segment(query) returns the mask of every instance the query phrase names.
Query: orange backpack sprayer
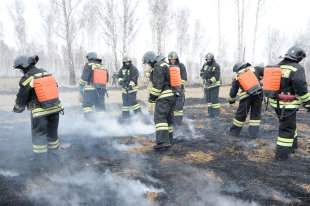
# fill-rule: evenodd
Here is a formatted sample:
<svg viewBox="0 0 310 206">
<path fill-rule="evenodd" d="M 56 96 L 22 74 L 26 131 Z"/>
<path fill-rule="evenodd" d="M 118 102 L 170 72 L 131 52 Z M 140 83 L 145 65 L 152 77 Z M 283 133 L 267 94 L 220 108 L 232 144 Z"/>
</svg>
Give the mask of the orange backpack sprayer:
<svg viewBox="0 0 310 206">
<path fill-rule="evenodd" d="M 281 79 L 281 68 L 278 66 L 267 66 L 264 70 L 263 89 L 264 96 L 272 98 L 276 98 L 277 94 L 280 89 Z"/>
<path fill-rule="evenodd" d="M 288 94 L 284 94 L 283 92 L 280 93 L 281 80 L 282 76 L 282 71 L 280 67 L 278 66 L 267 66 L 264 71 L 263 88 L 264 96 L 268 98 L 272 98 L 276 99 L 277 103 L 277 109 L 280 109 L 280 101 L 284 103 L 283 104 L 281 111 L 280 119 L 281 121 L 284 117 L 285 107 L 288 102 L 292 102 L 294 101 L 296 96 L 289 93 Z"/>
<path fill-rule="evenodd" d="M 178 66 L 172 65 L 169 67 L 170 79 L 170 83 L 172 87 L 181 87 L 182 83 L 181 84 L 181 79 L 180 68 Z"/>
<path fill-rule="evenodd" d="M 96 89 L 97 88 L 105 88 L 107 83 L 107 73 L 106 68 L 105 70 L 102 66 L 101 68 L 96 67 L 93 72 L 93 81 Z"/>
<path fill-rule="evenodd" d="M 254 94 L 255 93 L 262 89 L 260 84 L 256 76 L 253 71 L 249 69 L 245 72 L 239 75 L 237 78 L 242 88 L 250 95 Z"/>
<path fill-rule="evenodd" d="M 51 74 L 43 74 L 42 72 L 42 75 L 35 75 L 34 78 L 33 83 L 35 92 L 38 99 L 42 108 L 46 108 L 58 105 L 60 103 L 58 90 L 56 82 L 54 78 Z"/>
</svg>

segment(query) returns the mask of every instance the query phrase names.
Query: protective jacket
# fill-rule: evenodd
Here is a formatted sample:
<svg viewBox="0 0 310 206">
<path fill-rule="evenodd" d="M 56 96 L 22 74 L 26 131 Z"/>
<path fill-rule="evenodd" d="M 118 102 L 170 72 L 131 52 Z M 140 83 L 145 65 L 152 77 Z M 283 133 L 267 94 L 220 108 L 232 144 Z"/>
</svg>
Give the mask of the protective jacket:
<svg viewBox="0 0 310 206">
<path fill-rule="evenodd" d="M 91 60 L 85 64 L 84 69 L 83 67 L 83 72 L 80 81 L 79 85 L 84 86 L 84 91 L 87 90 L 95 90 L 94 79 L 94 69 L 96 68 L 100 68 L 106 70 L 106 67 L 100 63 L 103 61 L 100 59 L 96 59 L 98 60 Z M 108 83 L 109 75 L 108 70 L 107 72 L 107 81 Z"/>
<path fill-rule="evenodd" d="M 153 86 L 150 91 L 151 95 L 154 99 L 154 100 L 158 98 L 163 98 L 173 96 L 175 95 L 170 83 L 170 79 L 169 66 L 164 59 L 166 57 L 160 56 L 158 56 L 152 72 L 150 78 L 153 84 Z"/>
<path fill-rule="evenodd" d="M 37 95 L 36 95 L 33 82 L 36 77 L 44 75 L 50 75 L 48 72 L 42 69 L 39 69 L 34 66 L 31 66 L 24 75 L 21 79 L 19 83 L 20 87 L 19 91 L 17 95 L 15 108 L 17 108 L 22 111 L 27 106 L 30 111 L 31 109 L 31 114 L 32 118 L 35 118 L 44 116 L 62 111 L 63 109 L 62 105 L 60 101 L 56 101 L 54 104 L 49 107 L 42 108 L 42 106 L 38 99 Z"/>
<path fill-rule="evenodd" d="M 137 68 L 132 64 L 128 64 L 130 65 L 124 65 L 120 70 L 117 76 L 118 78 L 118 82 L 121 83 L 122 81 L 122 92 L 126 94 L 127 93 L 132 93 L 137 91 L 138 89 L 138 82 L 139 72 Z"/>
<path fill-rule="evenodd" d="M 231 89 L 230 90 L 230 100 L 229 98 L 230 103 L 234 103 L 236 99 L 236 98 L 239 88 L 241 89 L 241 92 L 239 96 L 241 98 L 238 100 L 241 100 L 247 97 L 249 97 L 248 93 L 242 88 L 239 81 L 238 80 L 238 76 L 244 73 L 248 70 L 252 70 L 255 75 L 259 81 L 262 80 L 264 73 L 264 69 L 265 68 L 256 66 L 257 67 L 252 66 L 248 66 L 248 67 L 241 69 L 233 76 Z M 259 91 L 253 94 L 251 95 L 256 95 L 261 94 L 262 91 Z"/>
<path fill-rule="evenodd" d="M 207 62 L 204 64 L 201 70 L 200 75 L 204 80 L 205 78 L 206 83 L 208 83 L 208 87 L 205 83 L 204 86 L 204 88 L 211 88 L 220 86 L 220 66 L 214 61 L 213 61 L 209 63 Z"/>
<path fill-rule="evenodd" d="M 292 60 L 288 59 L 285 59 L 279 63 L 282 73 L 280 88 L 279 94 L 280 93 L 295 95 L 297 96 L 293 102 L 287 102 L 285 106 L 286 111 L 287 110 L 293 110 L 299 108 L 299 107 L 301 103 L 309 105 L 310 101 L 310 93 L 308 92 L 306 79 L 305 72 L 304 68 L 299 64 Z M 277 99 L 269 98 L 269 102 L 272 107 L 275 108 L 282 108 L 283 106 L 283 101 L 279 101 L 279 103 L 278 104 Z"/>
</svg>

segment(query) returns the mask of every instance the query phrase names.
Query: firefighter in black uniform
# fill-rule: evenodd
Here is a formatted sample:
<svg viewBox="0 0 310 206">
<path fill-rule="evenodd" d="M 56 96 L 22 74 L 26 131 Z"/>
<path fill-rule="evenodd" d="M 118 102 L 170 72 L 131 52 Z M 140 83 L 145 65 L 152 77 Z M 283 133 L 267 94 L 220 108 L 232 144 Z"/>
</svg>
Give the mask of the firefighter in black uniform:
<svg viewBox="0 0 310 206">
<path fill-rule="evenodd" d="M 183 115 L 183 108 L 185 100 L 184 88 L 187 80 L 187 74 L 185 65 L 179 61 L 179 58 L 177 53 L 173 51 L 168 54 L 169 65 L 177 65 L 180 69 L 182 86 L 180 94 L 177 99 L 176 105 L 174 113 L 174 126 L 178 126 L 182 125 Z"/>
<path fill-rule="evenodd" d="M 280 65 L 282 75 L 280 87 L 279 94 L 290 95 L 297 95 L 294 101 L 285 103 L 280 99 L 268 98 L 269 104 L 274 108 L 276 112 L 279 117 L 279 132 L 277 140 L 277 144 L 275 154 L 275 159 L 286 159 L 289 157 L 290 153 L 294 153 L 298 146 L 297 139 L 296 112 L 302 103 L 309 112 L 310 106 L 310 93 L 308 92 L 306 79 L 305 76 L 305 70 L 299 63 L 302 59 L 306 57 L 305 51 L 299 46 L 292 46 L 285 55 L 284 60 L 283 60 L 277 64 Z"/>
<path fill-rule="evenodd" d="M 211 118 L 219 119 L 218 118 L 220 114 L 220 104 L 218 99 L 220 84 L 220 67 L 215 61 L 214 56 L 212 53 L 208 53 L 205 57 L 206 61 L 201 70 L 200 75 L 203 79 L 204 81 L 204 86 L 206 95 L 206 99 L 208 108 L 208 116 Z"/>
<path fill-rule="evenodd" d="M 62 105 L 59 99 L 57 85 L 54 78 L 51 74 L 44 70 L 36 68 L 35 65 L 39 59 L 38 56 L 30 56 L 22 55 L 17 57 L 14 61 L 13 67 L 20 70 L 24 75 L 19 82 L 20 88 L 16 99 L 16 103 L 13 109 L 14 113 L 20 113 L 24 111 L 26 106 L 31 112 L 31 122 L 33 150 L 34 154 L 33 165 L 34 169 L 38 169 L 40 170 L 47 166 L 47 159 L 53 161 L 57 155 L 59 145 L 58 134 L 59 112 L 63 111 Z"/>
<path fill-rule="evenodd" d="M 106 85 L 108 81 L 109 77 L 108 71 L 107 71 L 106 67 L 102 64 L 102 60 L 98 58 L 96 52 L 91 52 L 86 55 L 88 62 L 85 64 L 79 85 L 79 91 L 83 98 L 82 104 L 84 115 L 86 119 L 91 120 L 94 116 L 94 110 L 93 106 L 95 106 L 97 114 L 101 116 L 105 114 L 105 95 L 107 90 Z"/>
<path fill-rule="evenodd" d="M 112 86 L 115 85 L 116 87 L 116 81 L 117 75 L 115 71 L 112 76 Z"/>
<path fill-rule="evenodd" d="M 156 103 L 155 108 L 154 119 L 156 130 L 156 141 L 157 145 L 154 146 L 154 149 L 160 149 L 167 148 L 171 147 L 171 143 L 173 138 L 173 114 L 176 102 L 177 96 L 177 91 L 172 88 L 169 70 L 169 66 L 166 62 L 164 56 L 157 56 L 153 51 L 149 51 L 144 54 L 143 59 L 143 64 L 147 64 L 153 68 L 150 79 L 153 85 L 150 91 L 149 102 L 152 103 Z M 181 87 L 181 81 L 180 84 Z"/>
<path fill-rule="evenodd" d="M 262 89 L 259 81 L 263 78 L 264 71 L 264 67 L 255 67 L 248 63 L 244 64 L 241 62 L 239 62 L 234 65 L 233 70 L 236 73 L 233 78 L 232 82 L 232 86 L 230 90 L 230 94 L 229 103 L 231 107 L 235 102 L 236 98 L 239 88 L 241 89 L 240 98 L 239 106 L 233 121 L 233 126 L 229 128 L 229 133 L 233 136 L 239 136 L 248 113 L 251 109 L 249 128 L 249 135 L 252 139 L 258 137 L 261 115 L 262 99 L 263 101 L 262 93 Z M 258 84 L 254 92 L 254 90 L 245 91 L 245 88 L 241 85 L 239 77 L 248 71 L 253 72 L 256 77 L 255 81 L 256 80 Z M 253 82 L 246 82 L 251 84 Z"/>
<path fill-rule="evenodd" d="M 122 114 L 122 118 L 128 118 L 130 115 L 130 106 L 134 112 L 134 114 L 141 113 L 141 109 L 136 97 L 138 89 L 138 82 L 139 72 L 137 68 L 132 64 L 132 60 L 129 56 L 125 56 L 123 59 L 123 66 L 120 70 L 118 74 L 118 82 L 121 87 L 122 85 L 122 97 L 123 101 Z"/>
</svg>

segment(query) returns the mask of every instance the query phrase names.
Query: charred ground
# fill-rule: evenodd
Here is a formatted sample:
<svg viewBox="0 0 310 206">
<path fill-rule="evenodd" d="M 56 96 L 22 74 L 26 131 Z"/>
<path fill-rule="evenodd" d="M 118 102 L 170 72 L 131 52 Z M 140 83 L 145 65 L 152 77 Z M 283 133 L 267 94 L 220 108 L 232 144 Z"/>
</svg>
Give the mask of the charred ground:
<svg viewBox="0 0 310 206">
<path fill-rule="evenodd" d="M 173 146 L 170 150 L 157 152 L 152 149 L 155 138 L 154 134 L 140 135 L 130 135 L 107 137 L 93 137 L 82 132 L 63 132 L 60 127 L 60 135 L 62 142 L 70 143 L 72 147 L 60 149 L 61 166 L 53 169 L 42 175 L 33 176 L 28 165 L 31 158 L 31 137 L 29 133 L 30 124 L 27 115 L 23 114 L 24 120 L 17 121 L 15 116 L 9 118 L 1 123 L 0 170 L 0 205 L 159 205 L 288 205 L 310 205 L 310 155 L 309 151 L 310 129 L 309 115 L 302 109 L 298 114 L 299 148 L 294 156 L 286 161 L 274 161 L 274 152 L 278 125 L 276 117 L 269 111 L 264 111 L 263 116 L 260 137 L 256 139 L 247 138 L 247 126 L 240 137 L 236 138 L 226 134 L 227 129 L 231 124 L 236 108 L 228 108 L 227 99 L 221 98 L 221 116 L 219 124 L 213 124 L 211 120 L 206 118 L 207 110 L 205 101 L 201 98 L 187 98 L 185 107 L 186 119 L 182 128 L 177 128 L 175 132 L 176 139 Z M 77 117 L 81 116 L 79 107 L 67 107 L 65 116 Z M 129 121 L 120 123 L 127 126 L 133 123 Z M 16 171 L 17 175 L 4 173 L 9 171 Z M 121 108 L 120 104 L 113 104 L 113 108 Z M 148 117 L 144 117 L 146 126 L 149 121 Z M 61 120 L 63 124 L 70 119 Z M 6 114 L 3 110 L 0 115 Z M 80 181 L 84 178 L 85 182 Z"/>
</svg>

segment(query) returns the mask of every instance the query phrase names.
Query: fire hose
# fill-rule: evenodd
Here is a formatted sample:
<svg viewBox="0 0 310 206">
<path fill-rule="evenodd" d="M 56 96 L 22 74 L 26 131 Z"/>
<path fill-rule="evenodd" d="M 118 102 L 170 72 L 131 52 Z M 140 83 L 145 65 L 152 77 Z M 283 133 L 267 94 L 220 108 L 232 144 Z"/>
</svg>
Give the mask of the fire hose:
<svg viewBox="0 0 310 206">
<path fill-rule="evenodd" d="M 0 117 L 0 121 L 1 120 L 7 117 L 12 114 L 13 114 L 13 111 L 7 111 L 9 112 L 5 112 L 7 113 L 3 115 Z"/>
</svg>

